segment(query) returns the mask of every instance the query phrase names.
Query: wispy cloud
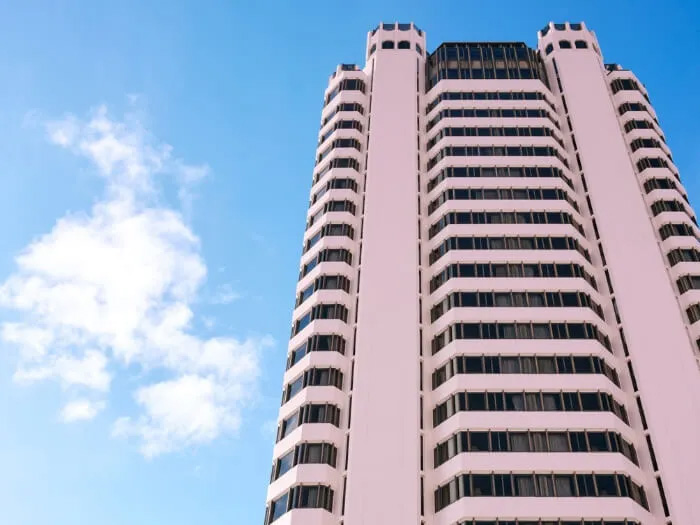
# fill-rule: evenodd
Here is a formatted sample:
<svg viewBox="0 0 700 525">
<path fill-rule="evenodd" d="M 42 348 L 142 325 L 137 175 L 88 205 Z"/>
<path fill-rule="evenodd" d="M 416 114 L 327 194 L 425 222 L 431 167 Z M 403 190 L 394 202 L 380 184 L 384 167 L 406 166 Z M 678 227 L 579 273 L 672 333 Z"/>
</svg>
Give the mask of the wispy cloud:
<svg viewBox="0 0 700 525">
<path fill-rule="evenodd" d="M 105 402 L 95 402 L 85 399 L 79 399 L 66 404 L 61 411 L 60 418 L 63 422 L 69 423 L 79 421 L 84 421 L 93 419 L 105 406 Z"/>
<path fill-rule="evenodd" d="M 272 343 L 269 337 L 241 339 L 233 337 L 203 338 L 192 333 L 193 304 L 207 274 L 198 239 L 177 210 L 162 205 L 161 177 L 168 177 L 179 188 L 184 207 L 188 206 L 187 191 L 207 174 L 208 167 L 191 165 L 172 155 L 172 147 L 154 138 L 133 114 L 114 120 L 105 107 L 98 107 L 86 121 L 72 115 L 44 124 L 50 142 L 90 161 L 105 182 L 105 193 L 88 212 L 69 214 L 59 219 L 51 231 L 35 239 L 15 258 L 16 269 L 0 286 L 0 305 L 20 313 L 20 320 L 0 325 L 0 337 L 20 349 L 15 381 L 23 384 L 52 379 L 68 390 L 90 394 L 65 405 L 59 416 L 67 422 L 91 419 L 104 408 L 113 375 L 136 363 L 144 371 L 157 371 L 162 380 L 141 386 L 134 392 L 135 403 L 142 413 L 119 418 L 114 425 L 114 435 L 137 438 L 143 454 L 150 457 L 189 445 L 210 442 L 222 433 L 235 431 L 241 422 L 243 408 L 255 397 L 261 350 Z M 233 289 L 220 298 L 234 301 Z"/>
<path fill-rule="evenodd" d="M 219 287 L 214 295 L 210 301 L 214 304 L 229 304 L 240 298 L 241 296 L 238 292 L 234 291 L 234 290 L 231 284 L 226 283 L 220 286 Z"/>
</svg>

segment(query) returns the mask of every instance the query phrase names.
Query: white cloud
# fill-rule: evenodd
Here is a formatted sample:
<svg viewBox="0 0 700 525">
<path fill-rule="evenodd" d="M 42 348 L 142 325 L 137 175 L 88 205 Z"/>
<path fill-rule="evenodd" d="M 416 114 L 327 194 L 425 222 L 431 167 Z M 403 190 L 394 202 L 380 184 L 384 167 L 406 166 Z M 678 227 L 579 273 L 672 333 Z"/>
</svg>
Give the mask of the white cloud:
<svg viewBox="0 0 700 525">
<path fill-rule="evenodd" d="M 192 333 L 193 304 L 208 272 L 199 250 L 199 239 L 176 210 L 160 205 L 159 176 L 168 176 L 184 192 L 208 173 L 206 166 L 191 166 L 172 156 L 172 148 L 152 137 L 132 114 L 121 121 L 112 119 L 102 106 L 85 122 L 72 115 L 45 125 L 49 141 L 91 161 L 106 182 L 106 193 L 88 212 L 69 214 L 59 219 L 50 232 L 35 239 L 15 258 L 17 270 L 0 284 L 0 305 L 20 313 L 20 320 L 0 325 L 0 337 L 20 349 L 15 381 L 25 384 L 53 378 L 64 388 L 106 397 L 114 373 L 134 363 L 146 371 L 157 371 L 160 382 L 139 387 L 134 397 L 143 414 L 123 417 L 115 423 L 114 434 L 140 438 L 142 452 L 149 457 L 189 445 L 209 442 L 224 432 L 234 432 L 240 424 L 242 411 L 254 398 L 260 350 L 271 343 L 268 337 L 237 339 L 232 337 L 202 338 Z M 65 405 L 60 417 L 66 422 L 92 418 L 104 407 L 104 400 L 88 401 L 82 399 Z M 222 287 L 217 296 L 222 303 L 237 298 L 231 287 Z"/>
<path fill-rule="evenodd" d="M 262 423 L 260 427 L 260 431 L 265 439 L 272 439 L 276 434 L 278 426 L 278 422 L 277 419 L 269 419 Z"/>
<path fill-rule="evenodd" d="M 18 368 L 14 375 L 14 381 L 27 383 L 52 378 L 58 378 L 64 387 L 81 386 L 98 391 L 108 391 L 111 377 L 106 368 L 108 362 L 107 358 L 102 352 L 94 350 L 87 350 L 82 358 L 76 358 L 71 355 L 60 355 L 51 360 L 44 360 L 42 365 L 25 368 Z"/>
<path fill-rule="evenodd" d="M 102 411 L 105 405 L 104 402 L 94 402 L 84 399 L 79 399 L 66 404 L 61 411 L 60 415 L 60 419 L 66 423 L 93 419 L 98 413 Z"/>
<path fill-rule="evenodd" d="M 238 292 L 234 291 L 232 286 L 227 283 L 220 286 L 217 290 L 214 296 L 211 301 L 214 304 L 229 304 L 242 297 Z"/>
</svg>

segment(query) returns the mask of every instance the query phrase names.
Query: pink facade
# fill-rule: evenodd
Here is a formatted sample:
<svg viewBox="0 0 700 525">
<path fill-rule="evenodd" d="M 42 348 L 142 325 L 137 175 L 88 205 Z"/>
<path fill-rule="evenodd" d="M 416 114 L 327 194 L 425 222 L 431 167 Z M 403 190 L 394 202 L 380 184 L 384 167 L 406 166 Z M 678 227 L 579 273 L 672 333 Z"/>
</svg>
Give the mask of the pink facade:
<svg viewBox="0 0 700 525">
<path fill-rule="evenodd" d="M 382 24 L 368 35 L 366 67 L 339 65 L 326 91 L 298 286 L 265 524 L 556 525 L 680 525 L 700 523 L 700 504 L 695 494 L 700 486 L 700 382 L 698 363 L 700 327 L 700 253 L 696 221 L 646 91 L 631 72 L 603 62 L 596 36 L 582 24 L 550 24 L 538 34 L 537 50 L 520 43 L 447 43 L 426 55 L 425 34 L 412 24 Z"/>
</svg>

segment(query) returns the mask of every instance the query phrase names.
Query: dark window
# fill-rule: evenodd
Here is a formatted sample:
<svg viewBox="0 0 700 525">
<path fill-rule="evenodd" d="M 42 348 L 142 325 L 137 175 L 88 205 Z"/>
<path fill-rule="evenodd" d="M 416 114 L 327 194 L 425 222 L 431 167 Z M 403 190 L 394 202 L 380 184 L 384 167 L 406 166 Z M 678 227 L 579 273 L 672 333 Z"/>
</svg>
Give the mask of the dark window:
<svg viewBox="0 0 700 525">
<path fill-rule="evenodd" d="M 392 41 L 383 41 L 382 44 L 382 49 L 394 49 L 394 42 Z"/>
<path fill-rule="evenodd" d="M 690 323 L 692 324 L 700 320 L 700 304 L 695 304 L 686 309 L 686 310 Z"/>
<path fill-rule="evenodd" d="M 408 41 L 400 41 L 398 44 L 398 49 L 410 49 L 410 42 Z"/>
<path fill-rule="evenodd" d="M 683 276 L 677 280 L 677 285 L 681 294 L 683 294 L 690 290 L 696 289 L 700 289 L 700 276 L 696 275 L 687 275 Z"/>
<path fill-rule="evenodd" d="M 507 392 L 503 394 L 505 399 L 504 403 L 497 402 L 493 403 L 491 401 L 499 398 L 501 394 L 496 392 L 460 392 L 454 394 L 434 408 L 433 415 L 434 428 L 439 425 L 457 412 L 466 411 L 538 411 L 547 410 L 570 411 L 603 411 L 612 412 L 626 422 L 627 418 L 623 407 L 608 393 L 572 392 L 555 393 L 521 392 Z M 563 402 L 557 399 L 560 394 Z"/>
<path fill-rule="evenodd" d="M 288 511 L 288 493 L 286 493 L 271 502 L 268 514 L 268 518 L 267 523 L 271 523 L 279 518 Z"/>
</svg>

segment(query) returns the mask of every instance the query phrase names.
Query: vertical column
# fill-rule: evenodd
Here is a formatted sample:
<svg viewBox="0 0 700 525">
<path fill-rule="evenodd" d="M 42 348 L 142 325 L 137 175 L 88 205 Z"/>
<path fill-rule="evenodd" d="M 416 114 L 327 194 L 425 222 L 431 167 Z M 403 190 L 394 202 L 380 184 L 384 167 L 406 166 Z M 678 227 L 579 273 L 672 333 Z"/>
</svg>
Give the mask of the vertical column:
<svg viewBox="0 0 700 525">
<path fill-rule="evenodd" d="M 656 457 L 673 523 L 700 523 L 700 501 L 696 495 L 700 483 L 700 417 L 700 385 L 694 354 L 656 238 L 617 119 L 600 58 L 594 45 L 584 49 L 568 49 L 560 42 L 576 38 L 596 44 L 591 34 L 584 32 L 568 33 L 550 39 L 574 131 L 612 281 Z"/>
<path fill-rule="evenodd" d="M 418 524 L 420 520 L 419 455 L 419 343 L 417 327 L 419 322 L 418 301 L 418 212 L 416 192 L 417 155 L 416 132 L 416 84 L 417 54 L 409 31 L 378 31 L 376 49 L 373 53 L 369 67 L 373 66 L 371 124 L 368 154 L 354 374 L 345 517 L 346 525 L 373 525 L 383 523 Z M 385 40 L 394 42 L 394 49 L 383 49 L 380 43 Z M 411 40 L 411 49 L 399 48 L 398 41 Z"/>
</svg>

